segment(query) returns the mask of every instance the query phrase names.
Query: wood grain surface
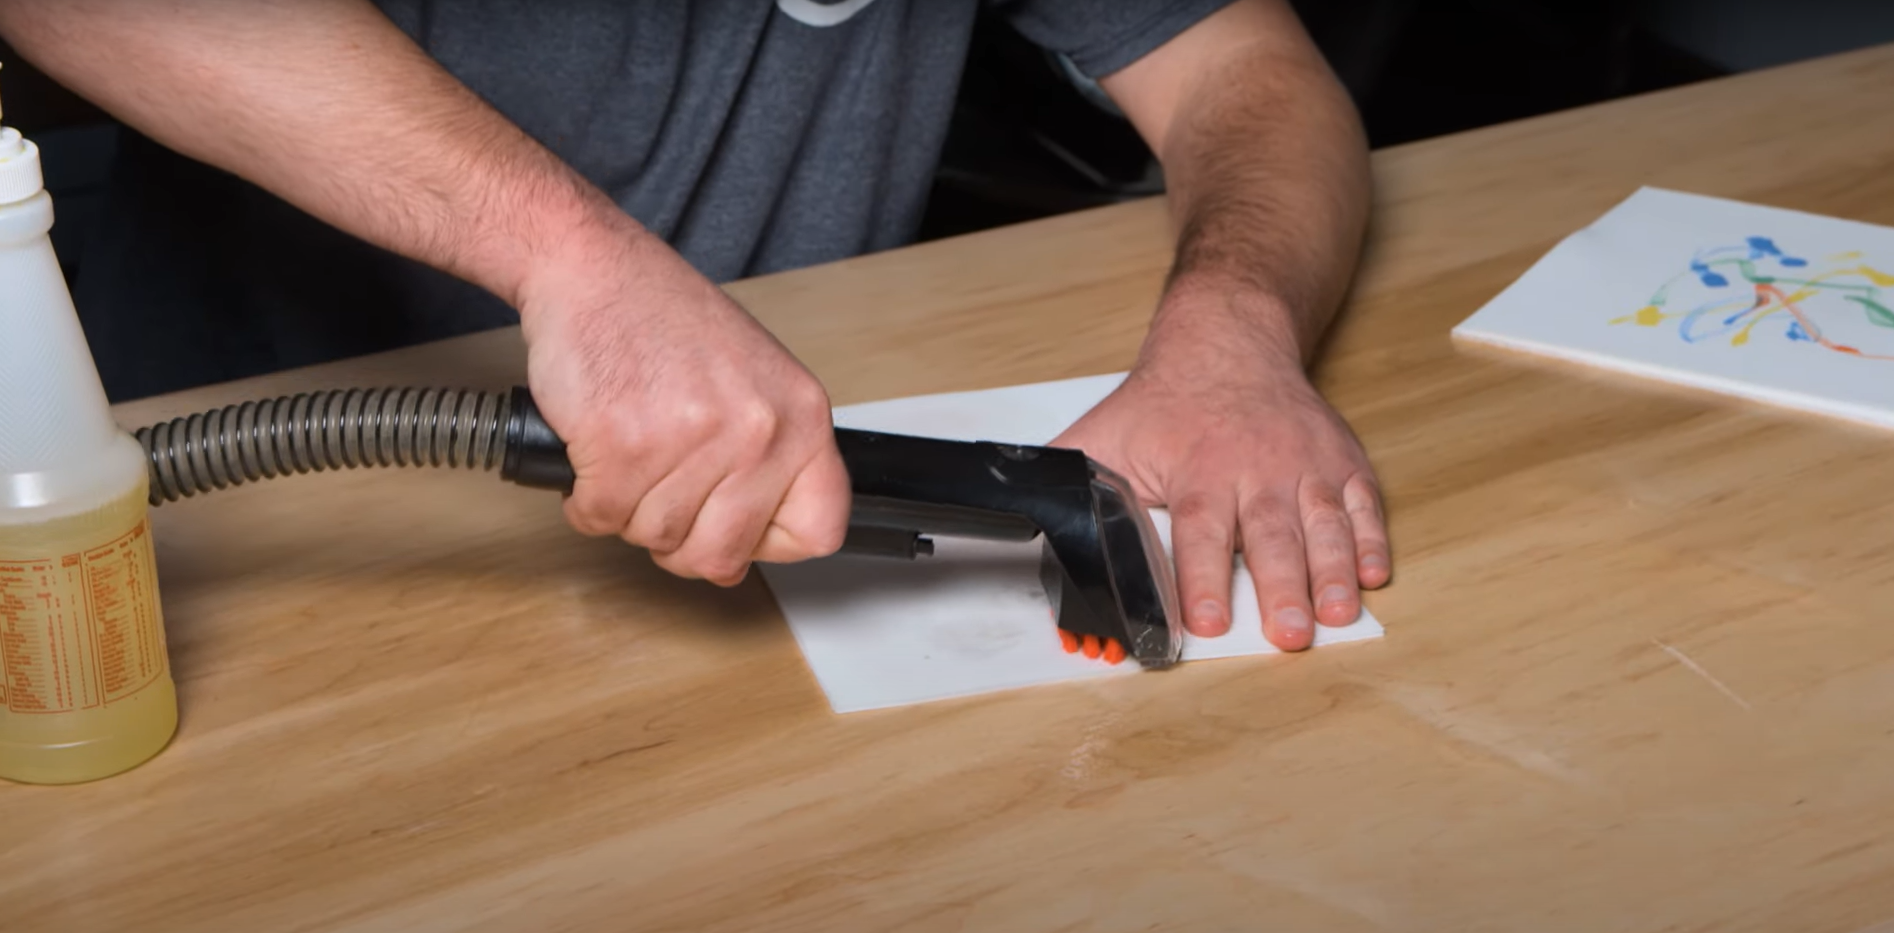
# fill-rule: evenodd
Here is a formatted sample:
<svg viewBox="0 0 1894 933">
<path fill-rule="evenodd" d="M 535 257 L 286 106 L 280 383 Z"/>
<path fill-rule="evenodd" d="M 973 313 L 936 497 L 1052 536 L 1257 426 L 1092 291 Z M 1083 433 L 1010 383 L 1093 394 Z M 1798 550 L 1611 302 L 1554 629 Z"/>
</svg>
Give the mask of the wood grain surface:
<svg viewBox="0 0 1894 933">
<path fill-rule="evenodd" d="M 1320 383 L 1364 438 L 1389 492 L 1396 582 L 1369 602 L 1390 630 L 1381 642 L 842 717 L 830 713 L 760 580 L 728 592 L 667 578 L 637 551 L 569 533 L 554 499 L 479 475 L 410 471 L 298 477 L 158 509 L 156 531 L 183 725 L 171 748 L 133 773 L 77 788 L 0 787 L 0 929 L 42 931 L 1666 930 L 1894 930 L 1894 526 L 1888 434 L 1579 369 L 1455 349 L 1447 332 L 1563 237 L 1645 184 L 1894 224 L 1894 48 L 1882 48 L 1378 152 L 1378 215 L 1364 272 L 1319 367 Z M 731 289 L 828 382 L 837 403 L 1116 371 L 1130 364 L 1168 261 L 1163 205 L 1147 201 L 735 284 Z M 517 334 L 503 332 L 122 406 L 126 426 L 266 393 L 356 384 L 510 385 L 522 377 Z"/>
</svg>

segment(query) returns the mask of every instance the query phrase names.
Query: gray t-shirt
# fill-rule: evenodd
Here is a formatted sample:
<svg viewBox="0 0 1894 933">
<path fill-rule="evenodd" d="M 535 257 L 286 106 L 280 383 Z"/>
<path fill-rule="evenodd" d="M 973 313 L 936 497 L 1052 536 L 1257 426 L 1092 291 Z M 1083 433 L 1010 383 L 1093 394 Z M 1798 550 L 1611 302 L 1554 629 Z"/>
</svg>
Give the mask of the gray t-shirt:
<svg viewBox="0 0 1894 933">
<path fill-rule="evenodd" d="M 385 13 L 451 73 L 597 185 L 717 282 L 902 246 L 918 229 L 978 13 L 983 3 L 1031 40 L 1064 55 L 1084 74 L 1099 78 L 1129 64 L 1231 0 L 772 0 L 378 0 Z M 341 234 L 243 181 L 183 158 L 128 132 L 117 157 L 99 230 L 87 245 L 74 294 L 111 396 L 130 398 L 516 323 L 516 314 L 486 292 Z"/>
</svg>

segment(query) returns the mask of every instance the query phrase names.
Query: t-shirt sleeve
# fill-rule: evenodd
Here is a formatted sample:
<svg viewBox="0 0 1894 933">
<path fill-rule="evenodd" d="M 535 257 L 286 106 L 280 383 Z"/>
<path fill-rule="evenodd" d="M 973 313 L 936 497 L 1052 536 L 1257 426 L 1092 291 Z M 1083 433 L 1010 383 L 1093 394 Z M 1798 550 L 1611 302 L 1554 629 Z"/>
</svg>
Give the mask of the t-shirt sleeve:
<svg viewBox="0 0 1894 933">
<path fill-rule="evenodd" d="M 1068 58 L 1086 77 L 1097 80 L 1124 68 L 1234 0 L 989 0 L 989 6 L 1032 42 Z"/>
</svg>

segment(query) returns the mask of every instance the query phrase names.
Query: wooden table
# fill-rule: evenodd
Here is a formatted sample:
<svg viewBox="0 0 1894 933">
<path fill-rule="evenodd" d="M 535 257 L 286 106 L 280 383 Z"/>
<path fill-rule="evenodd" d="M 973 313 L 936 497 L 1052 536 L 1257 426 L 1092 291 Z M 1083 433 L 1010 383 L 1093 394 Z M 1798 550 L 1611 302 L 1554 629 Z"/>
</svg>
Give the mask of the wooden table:
<svg viewBox="0 0 1894 933">
<path fill-rule="evenodd" d="M 184 724 L 168 752 L 126 776 L 70 789 L 0 786 L 0 928 L 11 930 L 1614 930 L 1894 930 L 1894 523 L 1888 434 L 1567 368 L 1456 351 L 1447 332 L 1566 235 L 1645 183 L 1894 224 L 1894 48 L 1884 48 L 1379 152 L 1379 212 L 1370 259 L 1320 368 L 1321 384 L 1363 436 L 1390 493 L 1397 583 L 1369 601 L 1390 631 L 1380 642 L 839 718 L 831 713 L 760 582 L 729 592 L 668 579 L 637 552 L 567 532 L 554 499 L 482 476 L 415 472 L 299 477 L 158 510 L 160 558 Z M 1168 258 L 1162 206 L 1143 202 L 738 284 L 731 289 L 827 381 L 839 403 L 1120 370 L 1130 364 Z M 373 383 L 510 385 L 523 371 L 515 334 L 500 333 L 124 406 L 127 426 L 267 392 Z"/>
</svg>

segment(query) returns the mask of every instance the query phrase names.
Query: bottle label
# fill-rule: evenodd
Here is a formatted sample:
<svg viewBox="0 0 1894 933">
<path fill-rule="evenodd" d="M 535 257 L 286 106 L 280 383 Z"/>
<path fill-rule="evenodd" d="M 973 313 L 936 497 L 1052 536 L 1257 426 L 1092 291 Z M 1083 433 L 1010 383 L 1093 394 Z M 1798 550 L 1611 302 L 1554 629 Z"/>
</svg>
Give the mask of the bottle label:
<svg viewBox="0 0 1894 933">
<path fill-rule="evenodd" d="M 167 654 L 156 589 L 156 567 L 147 521 L 112 542 L 80 552 L 22 561 L 0 554 L 0 675 L 0 707 L 19 714 L 56 713 L 106 706 L 132 696 L 156 682 L 167 670 Z"/>
</svg>

